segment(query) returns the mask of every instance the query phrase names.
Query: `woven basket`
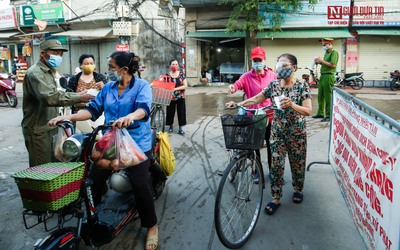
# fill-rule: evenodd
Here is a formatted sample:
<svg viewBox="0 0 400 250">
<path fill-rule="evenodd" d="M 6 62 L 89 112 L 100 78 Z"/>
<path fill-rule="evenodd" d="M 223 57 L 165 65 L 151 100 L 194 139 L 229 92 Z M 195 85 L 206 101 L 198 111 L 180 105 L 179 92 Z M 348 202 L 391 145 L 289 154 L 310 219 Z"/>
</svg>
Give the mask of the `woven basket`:
<svg viewBox="0 0 400 250">
<path fill-rule="evenodd" d="M 55 211 L 69 204 L 78 198 L 84 171 L 84 163 L 80 162 L 70 162 L 66 163 L 62 162 L 54 162 L 28 168 L 11 175 L 15 180 L 17 184 L 22 200 L 24 208 L 39 212 L 50 211 Z"/>
</svg>

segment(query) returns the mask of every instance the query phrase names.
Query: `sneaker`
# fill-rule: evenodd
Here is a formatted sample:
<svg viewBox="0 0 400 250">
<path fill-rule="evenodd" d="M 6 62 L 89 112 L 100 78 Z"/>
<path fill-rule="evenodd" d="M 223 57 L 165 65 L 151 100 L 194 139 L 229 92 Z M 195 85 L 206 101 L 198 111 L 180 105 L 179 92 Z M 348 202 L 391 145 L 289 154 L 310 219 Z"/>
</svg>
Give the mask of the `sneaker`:
<svg viewBox="0 0 400 250">
<path fill-rule="evenodd" d="M 171 129 L 170 127 L 168 130 L 168 133 L 172 133 L 173 131 L 172 127 Z"/>
<path fill-rule="evenodd" d="M 254 185 L 255 184 L 259 184 L 259 176 L 258 172 L 254 171 L 252 171 L 252 176 Z"/>
<path fill-rule="evenodd" d="M 184 135 L 185 133 L 183 130 L 179 130 L 178 133 L 180 135 Z"/>
</svg>

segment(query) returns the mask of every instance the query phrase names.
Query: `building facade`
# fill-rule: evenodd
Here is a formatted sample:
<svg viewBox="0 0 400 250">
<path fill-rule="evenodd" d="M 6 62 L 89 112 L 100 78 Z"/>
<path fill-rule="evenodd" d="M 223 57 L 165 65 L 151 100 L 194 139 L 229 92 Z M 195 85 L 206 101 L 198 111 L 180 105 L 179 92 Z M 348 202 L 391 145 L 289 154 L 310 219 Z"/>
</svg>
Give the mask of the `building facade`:
<svg viewBox="0 0 400 250">
<path fill-rule="evenodd" d="M 307 1 L 304 1 L 303 9 L 295 15 L 285 14 L 281 30 L 274 32 L 268 24 L 268 12 L 262 13 L 267 17 L 264 28 L 257 33 L 257 45 L 263 47 L 267 54 L 266 66 L 273 68 L 277 57 L 283 53 L 293 53 L 297 58 L 300 69 L 295 73 L 299 79 L 302 74 L 310 73 L 304 68 L 312 61 L 314 57 L 323 56 L 324 52 L 319 41 L 322 37 L 330 37 L 335 39 L 333 45 L 340 55 L 338 69 L 346 73 L 363 72 L 366 86 L 372 86 L 387 87 L 390 79 L 389 72 L 400 68 L 399 58 L 400 54 L 400 7 L 400 1 L 386 0 L 376 2 L 364 0 L 355 0 L 352 26 L 348 15 L 336 16 L 335 9 L 331 10 L 331 5 L 343 10 L 350 7 L 350 0 L 338 0 L 332 1 L 322 0 L 313 9 L 307 8 Z M 186 24 L 187 76 L 193 82 L 207 73 L 211 81 L 217 81 L 232 82 L 248 69 L 247 61 L 245 32 L 238 32 L 231 34 L 225 32 L 227 21 L 230 15 L 230 6 L 218 6 L 219 1 L 205 0 L 180 0 L 186 11 Z"/>
<path fill-rule="evenodd" d="M 141 77 L 150 81 L 167 72 L 169 61 L 174 58 L 181 60 L 181 41 L 183 37 L 182 22 L 181 16 L 184 15 L 184 10 L 174 6 L 160 4 L 156 1 L 122 1 L 107 0 L 99 2 L 95 0 L 83 1 L 76 0 L 62 1 L 39 0 L 35 1 L 10 0 L 0 7 L 0 17 L 10 19 L 9 24 L 0 23 L 0 47 L 2 51 L 8 51 L 3 54 L 6 66 L 11 68 L 13 56 L 20 56 L 27 60 L 29 66 L 35 63 L 39 58 L 39 44 L 46 39 L 59 39 L 69 51 L 63 55 L 63 64 L 57 70 L 63 74 L 73 74 L 75 69 L 78 65 L 79 56 L 84 53 L 89 53 L 94 55 L 98 72 L 103 73 L 107 72 L 107 57 L 116 50 L 133 52 L 141 58 L 142 68 Z M 137 33 L 131 36 L 120 36 L 114 35 L 113 26 L 113 21 L 128 21 L 135 25 Z M 24 8 L 35 9 L 35 18 L 45 22 L 30 23 Z M 128 16 L 120 17 L 121 10 L 119 6 L 121 1 L 128 7 L 123 10 Z M 61 16 L 64 18 L 54 20 L 44 14 L 58 12 L 57 18 Z M 31 53 L 25 54 L 26 45 L 30 47 Z"/>
</svg>

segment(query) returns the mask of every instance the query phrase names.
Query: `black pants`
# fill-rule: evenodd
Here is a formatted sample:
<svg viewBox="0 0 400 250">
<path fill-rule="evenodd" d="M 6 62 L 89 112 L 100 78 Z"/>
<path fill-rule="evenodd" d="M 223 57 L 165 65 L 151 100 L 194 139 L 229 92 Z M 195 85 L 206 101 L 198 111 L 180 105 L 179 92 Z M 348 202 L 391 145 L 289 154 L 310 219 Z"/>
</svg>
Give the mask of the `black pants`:
<svg viewBox="0 0 400 250">
<path fill-rule="evenodd" d="M 133 187 L 133 192 L 135 197 L 136 203 L 137 208 L 139 215 L 141 221 L 142 227 L 149 228 L 157 224 L 157 217 L 156 215 L 153 197 L 148 184 L 149 180 L 149 174 L 150 160 L 152 156 L 151 150 L 145 153 L 148 158 L 147 160 L 135 166 L 127 168 L 126 172 L 129 177 Z M 112 173 L 112 171 L 98 168 L 94 166 L 89 174 L 89 178 L 93 179 L 92 192 L 93 199 L 95 205 L 99 204 L 104 190 L 104 186 L 107 180 Z"/>
<path fill-rule="evenodd" d="M 269 172 L 270 174 L 272 161 L 272 156 L 270 144 L 271 128 L 271 123 L 269 123 L 266 129 L 265 135 L 265 139 L 267 148 L 267 155 Z M 261 161 L 260 150 L 256 150 L 256 154 L 259 158 Z"/>
<path fill-rule="evenodd" d="M 169 126 L 173 125 L 174 120 L 175 110 L 177 111 L 178 121 L 179 126 L 183 126 L 186 125 L 186 110 L 185 99 L 183 98 L 181 98 L 171 102 L 169 106 L 167 106 L 166 119 L 166 125 L 170 125 Z"/>
</svg>

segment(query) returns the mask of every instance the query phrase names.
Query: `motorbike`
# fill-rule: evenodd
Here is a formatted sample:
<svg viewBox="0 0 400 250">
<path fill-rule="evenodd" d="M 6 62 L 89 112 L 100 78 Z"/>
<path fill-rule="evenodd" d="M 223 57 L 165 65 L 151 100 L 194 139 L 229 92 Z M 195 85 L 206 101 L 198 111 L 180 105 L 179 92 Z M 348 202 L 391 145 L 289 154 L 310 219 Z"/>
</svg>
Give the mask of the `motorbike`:
<svg viewBox="0 0 400 250">
<path fill-rule="evenodd" d="M 342 87 L 349 86 L 354 89 L 357 90 L 361 89 L 364 85 L 363 72 L 354 73 L 344 74 L 344 78 L 340 77 L 340 73 L 343 73 L 343 71 L 339 71 L 335 73 L 335 81 L 334 86 L 338 87 Z"/>
<path fill-rule="evenodd" d="M 302 79 L 304 79 L 305 83 L 306 83 L 311 87 L 318 88 L 318 84 L 319 80 L 315 73 L 314 74 L 313 66 L 307 66 L 305 69 L 309 70 L 310 73 L 308 74 L 304 74 L 302 75 Z"/>
<path fill-rule="evenodd" d="M 13 79 L 14 77 L 13 75 L 6 73 L 0 73 L 0 103 L 7 103 L 11 107 L 15 107 L 18 105 L 18 101 L 16 91 L 16 85 Z"/>
<path fill-rule="evenodd" d="M 400 90 L 400 74 L 399 70 L 395 70 L 394 72 L 390 72 L 390 76 L 392 79 L 390 85 L 391 90 L 396 91 L 396 90 Z"/>
<path fill-rule="evenodd" d="M 114 171 L 107 183 L 102 201 L 99 205 L 95 206 L 92 197 L 91 186 L 93 181 L 87 176 L 94 164 L 90 157 L 98 133 L 102 130 L 108 129 L 112 125 L 101 125 L 94 129 L 92 133 L 82 134 L 74 134 L 66 139 L 63 145 L 63 150 L 65 154 L 74 159 L 85 163 L 84 175 L 78 200 L 57 211 L 59 217 L 57 226 L 53 227 L 54 231 L 47 237 L 38 241 L 34 248 L 39 250 L 58 249 L 80 249 L 88 246 L 97 248 L 110 242 L 117 237 L 129 222 L 138 218 L 132 187 L 128 177 L 123 170 Z M 157 199 L 162 193 L 167 178 L 156 159 L 152 159 L 151 162 L 149 184 L 154 199 Z M 156 130 L 153 130 L 153 152 L 157 150 Z M 71 216 L 77 219 L 75 226 L 65 226 L 65 222 L 71 220 Z M 38 215 L 40 220 L 46 222 L 45 215 Z M 66 120 L 58 125 L 63 127 L 62 123 L 69 123 Z M 28 228 L 24 217 L 25 227 Z M 45 225 L 45 229 L 49 228 Z"/>
</svg>

